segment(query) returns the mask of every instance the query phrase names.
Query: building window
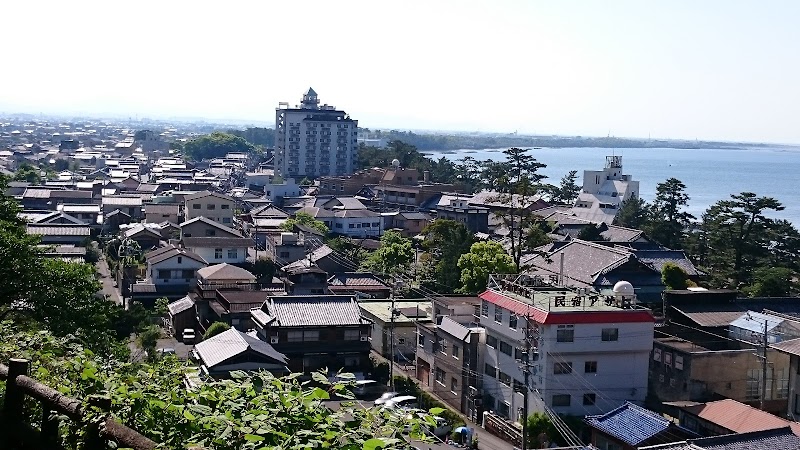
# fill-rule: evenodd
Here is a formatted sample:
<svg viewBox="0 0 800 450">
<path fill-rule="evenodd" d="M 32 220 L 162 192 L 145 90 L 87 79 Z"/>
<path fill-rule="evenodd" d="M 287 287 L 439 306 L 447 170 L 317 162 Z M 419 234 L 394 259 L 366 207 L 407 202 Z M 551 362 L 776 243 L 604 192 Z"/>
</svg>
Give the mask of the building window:
<svg viewBox="0 0 800 450">
<path fill-rule="evenodd" d="M 455 345 L 452 346 L 452 351 L 451 353 L 454 358 L 459 358 L 460 348 L 459 346 Z"/>
<path fill-rule="evenodd" d="M 222 223 L 225 224 L 230 224 L 232 220 L 231 219 L 230 217 L 223 217 L 222 219 Z"/>
<path fill-rule="evenodd" d="M 221 207 L 221 209 L 225 210 L 230 209 L 230 205 L 228 204 L 222 204 Z"/>
<path fill-rule="evenodd" d="M 238 259 L 238 249 L 228 249 L 227 255 L 229 259 Z"/>
<path fill-rule="evenodd" d="M 169 279 L 171 274 L 171 271 L 167 269 L 159 269 L 158 272 L 158 278 L 161 279 Z"/>
<path fill-rule="evenodd" d="M 514 381 L 513 379 L 513 389 L 515 392 L 524 393 L 525 391 L 525 385 L 524 383 L 520 381 L 515 379 Z"/>
<path fill-rule="evenodd" d="M 451 392 L 456 393 L 458 392 L 458 382 L 457 378 L 453 377 L 451 379 Z"/>
<path fill-rule="evenodd" d="M 572 372 L 572 363 L 570 362 L 558 362 L 554 363 L 554 371 L 553 373 L 557 375 L 560 374 L 571 374 Z"/>
<path fill-rule="evenodd" d="M 507 419 L 509 418 L 510 409 L 510 405 L 506 402 L 502 402 L 497 405 L 497 414 Z"/>
<path fill-rule="evenodd" d="M 420 347 L 424 347 L 425 343 L 425 339 L 424 335 L 420 334 L 418 336 L 418 344 Z"/>
<path fill-rule="evenodd" d="M 371 227 L 378 228 L 380 227 L 380 223 L 378 222 L 373 222 Z"/>
<path fill-rule="evenodd" d="M 497 348 L 498 346 L 498 342 L 497 338 L 491 335 L 487 335 L 486 340 L 486 345 L 493 348 Z"/>
<path fill-rule="evenodd" d="M 214 204 L 207 204 L 207 210 L 214 210 L 216 209 L 216 205 Z"/>
<path fill-rule="evenodd" d="M 748 369 L 748 378 L 746 384 L 746 396 L 748 400 L 752 400 L 759 399 L 760 395 L 760 389 L 761 369 Z"/>
<path fill-rule="evenodd" d="M 604 328 L 603 330 L 602 328 L 602 333 L 601 337 L 602 341 L 618 341 L 619 332 L 618 328 Z"/>
<path fill-rule="evenodd" d="M 440 338 L 438 339 L 438 343 L 437 345 L 440 352 L 444 354 L 447 354 L 447 343 L 444 339 Z"/>
<path fill-rule="evenodd" d="M 192 204 L 192 209 L 198 210 L 201 209 L 201 204 L 195 203 L 196 204 Z"/>
<path fill-rule="evenodd" d="M 508 343 L 500 340 L 499 344 L 499 348 L 501 352 L 506 354 L 509 356 L 513 355 L 512 354 L 512 346 Z"/>
<path fill-rule="evenodd" d="M 222 259 L 223 255 L 223 251 L 221 248 L 218 248 L 214 249 L 214 258 L 217 259 Z"/>
<path fill-rule="evenodd" d="M 525 349 L 517 347 L 516 349 L 515 347 L 515 353 L 514 358 L 519 361 L 523 361 L 523 363 L 526 359 L 525 354 Z"/>
<path fill-rule="evenodd" d="M 436 382 L 442 385 L 444 385 L 445 381 L 445 372 L 441 369 L 436 367 L 435 372 L 435 378 Z"/>
<path fill-rule="evenodd" d="M 509 317 L 509 327 L 513 329 L 517 329 L 518 323 L 518 319 L 517 315 L 512 313 Z"/>
<path fill-rule="evenodd" d="M 501 371 L 499 371 L 498 376 L 499 381 L 503 384 L 509 386 L 511 386 L 511 377 L 507 374 Z"/>
<path fill-rule="evenodd" d="M 405 338 L 400 337 L 402 338 L 398 338 L 397 343 L 399 345 L 405 345 Z"/>
<path fill-rule="evenodd" d="M 495 322 L 500 323 L 502 323 L 503 313 L 503 312 L 502 308 L 496 305 L 495 304 L 494 314 L 494 318 Z"/>
<path fill-rule="evenodd" d="M 488 317 L 488 308 L 489 310 L 488 302 L 484 301 L 483 301 L 481 305 L 481 316 L 486 317 Z M 799 370 L 800 372 L 800 369 L 798 369 Z"/>
<path fill-rule="evenodd" d="M 352 229 L 355 228 L 355 224 L 351 223 L 349 225 L 348 223 L 348 228 Z"/>
<path fill-rule="evenodd" d="M 596 394 L 592 393 L 586 393 L 588 394 L 583 394 L 583 405 L 589 405 L 587 406 L 595 405 L 596 401 Z"/>
<path fill-rule="evenodd" d="M 180 256 L 178 256 L 177 261 L 178 264 L 181 264 L 182 262 L 182 257 Z"/>
<path fill-rule="evenodd" d="M 557 331 L 557 342 L 574 342 L 574 325 L 559 325 Z"/>
<path fill-rule="evenodd" d="M 290 257 L 290 253 L 287 251 L 281 251 L 279 257 L 282 258 L 288 258 Z"/>
<path fill-rule="evenodd" d="M 584 368 L 584 373 L 597 373 L 597 361 L 585 361 Z"/>
<path fill-rule="evenodd" d="M 487 363 L 486 362 L 484 373 L 488 376 L 492 378 L 496 378 L 496 368 Z"/>
<path fill-rule="evenodd" d="M 356 329 L 346 329 L 344 332 L 344 340 L 349 341 L 354 341 L 359 340 L 361 335 L 360 330 Z"/>
<path fill-rule="evenodd" d="M 566 407 L 570 406 L 571 402 L 571 396 L 568 394 L 556 394 L 552 396 L 552 407 Z"/>
<path fill-rule="evenodd" d="M 655 348 L 653 352 L 653 360 L 659 362 L 661 361 L 661 357 L 662 353 L 661 349 L 657 348 Z"/>
<path fill-rule="evenodd" d="M 676 354 L 674 361 L 674 368 L 677 370 L 683 370 L 683 357 L 681 356 L 677 356 Z"/>
<path fill-rule="evenodd" d="M 205 232 L 206 237 L 212 237 L 216 235 L 216 231 L 213 229 L 206 229 Z"/>
<path fill-rule="evenodd" d="M 336 223 L 335 226 L 337 228 L 343 228 L 343 224 L 341 223 Z"/>
<path fill-rule="evenodd" d="M 308 342 L 319 341 L 319 330 L 293 330 L 287 332 L 287 342 Z"/>
<path fill-rule="evenodd" d="M 193 278 L 194 276 L 194 271 L 192 270 L 182 270 L 182 278 L 187 279 L 187 280 Z"/>
</svg>

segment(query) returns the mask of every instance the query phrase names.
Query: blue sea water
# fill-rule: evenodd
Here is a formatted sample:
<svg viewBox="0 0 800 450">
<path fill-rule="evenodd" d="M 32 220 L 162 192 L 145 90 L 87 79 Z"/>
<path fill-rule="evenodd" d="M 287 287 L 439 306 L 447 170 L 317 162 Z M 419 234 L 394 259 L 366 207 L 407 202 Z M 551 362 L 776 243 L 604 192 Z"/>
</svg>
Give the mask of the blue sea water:
<svg viewBox="0 0 800 450">
<path fill-rule="evenodd" d="M 774 197 L 786 207 L 784 211 L 768 213 L 768 217 L 786 219 L 800 228 L 800 200 L 794 180 L 800 173 L 800 148 L 778 146 L 717 149 L 630 148 L 626 149 L 592 148 L 546 148 L 531 150 L 531 154 L 540 162 L 548 165 L 539 172 L 549 177 L 549 183 L 558 184 L 561 177 L 571 170 L 578 170 L 580 184 L 584 170 L 600 170 L 605 164 L 605 156 L 613 154 L 623 156 L 623 171 L 640 182 L 640 194 L 645 200 L 650 201 L 654 198 L 657 184 L 673 176 L 682 181 L 690 198 L 687 210 L 698 217 L 711 205 L 734 194 L 746 191 L 753 192 L 760 196 Z M 429 156 L 437 158 L 442 156 L 455 161 L 469 155 L 478 160 L 504 160 L 503 149 L 464 150 L 426 151 Z"/>
</svg>

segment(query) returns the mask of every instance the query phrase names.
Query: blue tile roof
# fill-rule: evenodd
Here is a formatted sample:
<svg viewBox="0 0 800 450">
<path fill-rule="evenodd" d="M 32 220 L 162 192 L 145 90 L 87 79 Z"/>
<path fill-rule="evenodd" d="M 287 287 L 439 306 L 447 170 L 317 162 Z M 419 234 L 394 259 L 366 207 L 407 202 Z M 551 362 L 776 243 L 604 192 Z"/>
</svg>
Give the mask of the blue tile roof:
<svg viewBox="0 0 800 450">
<path fill-rule="evenodd" d="M 647 440 L 668 429 L 670 425 L 670 421 L 656 413 L 631 403 L 627 402 L 621 406 L 605 414 L 587 417 L 586 422 L 593 428 L 630 445 L 635 446 Z"/>
</svg>

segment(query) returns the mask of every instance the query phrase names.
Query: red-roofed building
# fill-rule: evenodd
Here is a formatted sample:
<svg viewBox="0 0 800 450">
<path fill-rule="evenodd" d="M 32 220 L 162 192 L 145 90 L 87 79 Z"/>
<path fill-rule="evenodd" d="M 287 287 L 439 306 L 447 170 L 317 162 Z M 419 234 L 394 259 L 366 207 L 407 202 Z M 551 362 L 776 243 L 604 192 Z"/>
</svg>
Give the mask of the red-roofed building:
<svg viewBox="0 0 800 450">
<path fill-rule="evenodd" d="M 732 399 L 725 399 L 717 401 L 685 405 L 680 408 L 678 416 L 680 425 L 703 436 L 712 436 L 777 429 L 791 426 L 796 435 L 800 429 L 800 423 L 790 421 Z"/>
</svg>

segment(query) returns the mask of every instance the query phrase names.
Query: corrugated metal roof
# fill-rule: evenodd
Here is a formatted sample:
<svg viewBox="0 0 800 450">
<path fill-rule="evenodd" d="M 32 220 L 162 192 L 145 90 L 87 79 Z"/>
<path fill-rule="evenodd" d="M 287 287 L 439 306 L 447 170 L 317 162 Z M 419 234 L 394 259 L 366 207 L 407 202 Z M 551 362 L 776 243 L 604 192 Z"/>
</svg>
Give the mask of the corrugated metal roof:
<svg viewBox="0 0 800 450">
<path fill-rule="evenodd" d="M 683 411 L 736 433 L 742 433 L 780 428 L 788 426 L 790 422 L 784 419 L 731 399 L 726 399 L 693 406 L 682 407 Z"/>
<path fill-rule="evenodd" d="M 783 352 L 786 353 L 795 355 L 800 356 L 800 338 L 796 338 L 798 339 L 793 339 L 784 341 L 776 344 L 772 344 L 771 347 Z"/>
<path fill-rule="evenodd" d="M 667 419 L 654 412 L 628 402 L 621 406 L 605 414 L 587 417 L 586 422 L 592 427 L 606 434 L 614 437 L 634 447 L 644 441 L 653 437 L 669 428 L 671 422 Z"/>
<path fill-rule="evenodd" d="M 175 315 L 179 313 L 193 308 L 195 304 L 193 300 L 188 296 L 186 296 L 174 302 L 168 304 L 168 310 L 171 315 Z"/>
<path fill-rule="evenodd" d="M 361 316 L 361 312 L 358 305 L 353 297 L 347 296 L 321 295 L 323 296 L 296 296 L 272 297 L 264 305 L 267 309 L 267 314 L 276 317 L 279 326 L 284 327 L 311 326 L 345 325 L 355 326 L 365 323 Z"/>
<path fill-rule="evenodd" d="M 61 225 L 63 226 L 50 225 L 28 224 L 27 227 L 27 233 L 46 236 L 90 236 L 90 228 L 87 226 Z"/>
<path fill-rule="evenodd" d="M 462 341 L 464 341 L 471 331 L 466 327 L 453 320 L 451 317 L 446 316 L 443 317 L 441 322 L 438 326 L 438 329 Z"/>
<path fill-rule="evenodd" d="M 231 329 L 196 344 L 195 350 L 207 367 L 211 368 L 249 350 L 253 351 L 282 364 L 287 363 L 287 357 L 283 354 L 277 351 L 269 344 L 256 338 L 232 328 Z"/>
</svg>

